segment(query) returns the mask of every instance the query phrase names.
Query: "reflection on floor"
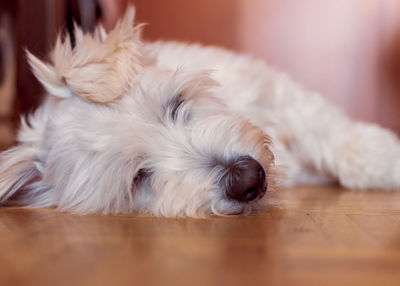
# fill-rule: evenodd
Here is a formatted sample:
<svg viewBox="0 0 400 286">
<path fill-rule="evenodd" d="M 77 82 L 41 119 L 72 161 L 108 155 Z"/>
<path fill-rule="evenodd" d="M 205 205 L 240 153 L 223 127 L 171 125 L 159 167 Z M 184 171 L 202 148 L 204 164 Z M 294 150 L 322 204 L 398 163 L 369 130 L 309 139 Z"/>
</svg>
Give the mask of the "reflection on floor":
<svg viewBox="0 0 400 286">
<path fill-rule="evenodd" d="M 268 196 L 269 205 L 259 213 L 248 216 L 216 217 L 208 219 L 164 219 L 131 215 L 95 215 L 79 216 L 47 209 L 0 208 L 0 285 L 364 285 L 400 285 L 400 191 L 353 191 L 332 187 L 299 187 L 277 191 Z"/>
</svg>

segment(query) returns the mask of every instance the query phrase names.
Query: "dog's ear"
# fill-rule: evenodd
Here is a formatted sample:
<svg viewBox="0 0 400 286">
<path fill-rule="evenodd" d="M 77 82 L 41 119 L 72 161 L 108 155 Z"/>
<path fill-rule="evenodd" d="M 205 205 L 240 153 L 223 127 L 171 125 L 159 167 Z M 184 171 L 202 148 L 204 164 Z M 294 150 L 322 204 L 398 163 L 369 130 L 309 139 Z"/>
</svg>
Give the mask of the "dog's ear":
<svg viewBox="0 0 400 286">
<path fill-rule="evenodd" d="M 1 153 L 0 156 L 0 204 L 8 203 L 10 199 L 14 199 L 14 203 L 22 203 L 22 201 L 18 202 L 15 198 L 17 195 L 21 201 L 24 196 L 19 196 L 21 191 L 41 177 L 41 174 L 37 168 L 33 159 L 34 155 L 34 150 L 31 146 L 19 145 Z M 27 199 L 26 195 L 25 200 L 26 205 L 30 203 Z"/>
<path fill-rule="evenodd" d="M 135 76 L 141 70 L 140 40 L 141 26 L 133 26 L 135 11 L 133 7 L 129 7 L 123 18 L 119 21 L 113 30 L 107 34 L 100 24 L 92 35 L 83 33 L 79 27 L 75 26 L 75 47 L 71 46 L 70 38 L 67 34 L 63 39 L 59 35 L 51 55 L 51 63 L 44 63 L 27 51 L 27 57 L 35 75 L 50 94 L 63 98 L 77 95 L 88 101 L 98 103 L 108 103 L 118 98 L 130 85 Z"/>
</svg>

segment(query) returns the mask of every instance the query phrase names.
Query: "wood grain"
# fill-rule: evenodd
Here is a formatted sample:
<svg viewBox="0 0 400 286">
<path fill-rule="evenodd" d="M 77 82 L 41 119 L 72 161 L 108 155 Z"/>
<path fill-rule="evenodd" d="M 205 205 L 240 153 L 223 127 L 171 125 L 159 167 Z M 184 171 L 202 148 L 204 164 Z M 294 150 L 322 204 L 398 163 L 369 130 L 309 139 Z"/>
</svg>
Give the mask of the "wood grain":
<svg viewBox="0 0 400 286">
<path fill-rule="evenodd" d="M 170 219 L 143 217 L 133 214 L 80 216 L 48 209 L 0 208 L 0 285 L 400 285 L 400 192 L 374 191 L 352 191 L 331 187 L 300 187 L 291 189 L 285 189 L 269 194 L 267 206 L 258 213 L 248 216 L 216 217 L 205 219 Z"/>
</svg>

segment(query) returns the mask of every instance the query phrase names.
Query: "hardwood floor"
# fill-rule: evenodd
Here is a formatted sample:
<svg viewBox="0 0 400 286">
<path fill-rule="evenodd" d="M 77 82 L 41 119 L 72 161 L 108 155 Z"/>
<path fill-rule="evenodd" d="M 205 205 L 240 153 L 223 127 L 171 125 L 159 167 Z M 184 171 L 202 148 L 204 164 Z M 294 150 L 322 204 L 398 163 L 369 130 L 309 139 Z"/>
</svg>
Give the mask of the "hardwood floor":
<svg viewBox="0 0 400 286">
<path fill-rule="evenodd" d="M 400 285 L 400 192 L 376 191 L 350 191 L 332 187 L 300 187 L 278 191 L 269 195 L 269 205 L 257 214 L 246 216 L 218 217 L 207 219 L 166 219 L 128 215 L 113 215 L 107 216 L 95 215 L 79 216 L 47 209 L 0 208 L 0 285 L 364 285 Z"/>
</svg>

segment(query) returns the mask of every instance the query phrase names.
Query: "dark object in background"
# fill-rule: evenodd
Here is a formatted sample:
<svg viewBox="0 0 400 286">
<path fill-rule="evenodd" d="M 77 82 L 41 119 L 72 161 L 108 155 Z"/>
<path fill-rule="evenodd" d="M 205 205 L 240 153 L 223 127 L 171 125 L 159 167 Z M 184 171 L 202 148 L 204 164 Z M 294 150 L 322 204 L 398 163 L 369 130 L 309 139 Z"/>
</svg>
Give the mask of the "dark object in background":
<svg viewBox="0 0 400 286">
<path fill-rule="evenodd" d="M 16 68 L 15 45 L 15 28 L 13 16 L 14 14 L 14 7 L 12 1 L 2 1 L 0 4 L 0 149 L 7 147 L 13 143 L 14 136 L 13 129 L 14 105 L 16 86 Z"/>
<path fill-rule="evenodd" d="M 39 106 L 43 98 L 43 89 L 33 75 L 28 66 L 25 53 L 26 49 L 45 59 L 51 46 L 60 30 L 68 30 L 73 40 L 73 21 L 75 21 L 87 31 L 91 30 L 100 14 L 100 10 L 96 0 L 37 0 L 33 1 L 27 0 L 0 0 L 0 149 L 9 146 L 13 142 L 14 136 L 12 131 L 19 122 L 20 115 L 30 113 Z"/>
<path fill-rule="evenodd" d="M 71 33 L 73 24 L 73 19 L 86 30 L 90 30 L 96 20 L 96 1 L 92 0 L 76 0 L 72 1 L 60 0 L 45 0 L 25 1 L 21 0 L 17 2 L 16 17 L 18 30 L 17 34 L 18 38 L 17 44 L 18 48 L 18 67 L 17 96 L 17 113 L 26 113 L 35 109 L 41 102 L 42 96 L 40 96 L 42 89 L 30 71 L 26 61 L 25 52 L 25 48 L 29 49 L 34 55 L 46 56 L 51 47 L 50 45 L 54 42 L 58 32 L 63 29 L 68 29 Z"/>
</svg>

